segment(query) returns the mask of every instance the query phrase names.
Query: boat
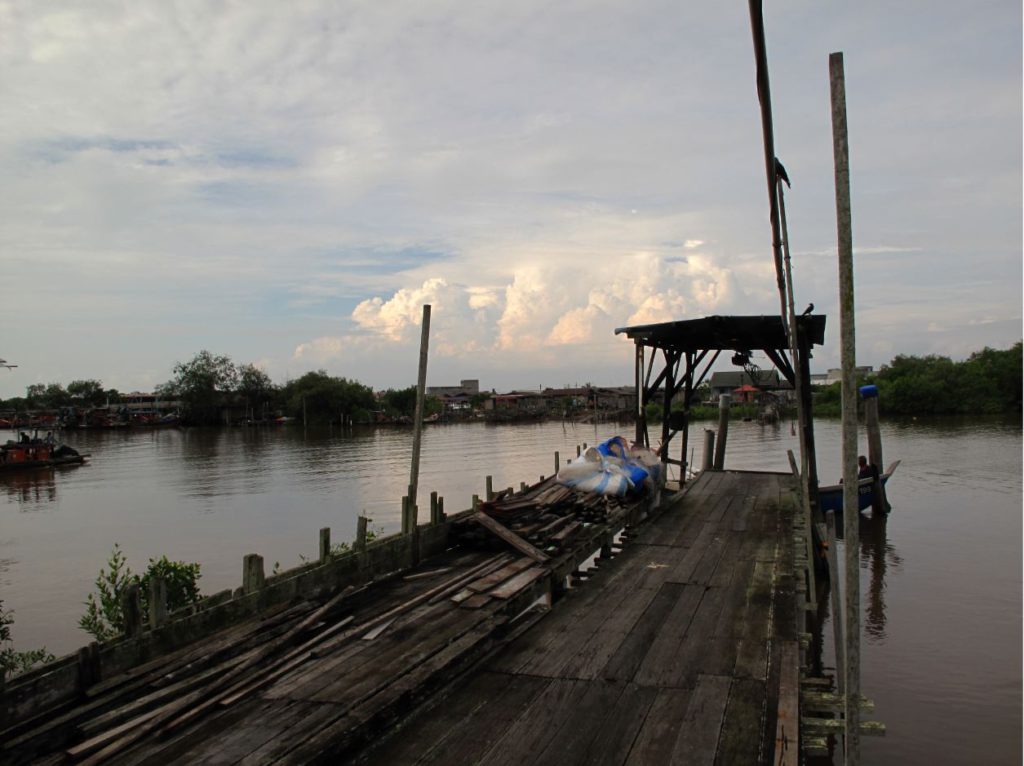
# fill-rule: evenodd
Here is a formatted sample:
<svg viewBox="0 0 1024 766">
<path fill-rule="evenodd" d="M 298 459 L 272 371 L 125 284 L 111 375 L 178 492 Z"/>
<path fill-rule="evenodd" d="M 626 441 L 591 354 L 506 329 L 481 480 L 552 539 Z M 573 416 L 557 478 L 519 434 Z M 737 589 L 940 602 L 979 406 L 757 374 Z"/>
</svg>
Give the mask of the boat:
<svg viewBox="0 0 1024 766">
<path fill-rule="evenodd" d="M 839 484 L 819 487 L 819 506 L 823 512 L 832 511 L 843 513 L 843 484 Z M 858 510 L 864 510 L 872 506 L 874 498 L 874 479 L 870 477 L 858 480 Z M 897 460 L 889 466 L 887 470 L 879 477 L 883 487 L 902 461 Z"/>
<path fill-rule="evenodd" d="M 62 466 L 83 464 L 90 455 L 81 453 L 66 445 L 59 445 L 40 439 L 16 442 L 10 441 L 0 447 L 0 472 L 21 471 Z"/>
</svg>

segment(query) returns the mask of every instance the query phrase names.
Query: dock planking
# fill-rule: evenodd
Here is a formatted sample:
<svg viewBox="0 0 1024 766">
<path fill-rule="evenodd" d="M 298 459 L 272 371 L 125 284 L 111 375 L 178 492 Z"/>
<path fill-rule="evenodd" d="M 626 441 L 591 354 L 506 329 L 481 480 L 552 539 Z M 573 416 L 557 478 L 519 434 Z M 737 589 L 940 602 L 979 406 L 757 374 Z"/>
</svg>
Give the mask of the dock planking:
<svg viewBox="0 0 1024 766">
<path fill-rule="evenodd" d="M 361 754 L 364 763 L 561 764 L 770 763 L 774 749 L 780 679 L 793 677 L 780 674 L 780 639 L 795 639 L 795 591 L 792 581 L 792 504 L 790 480 L 781 474 L 720 472 L 698 481 L 678 502 L 636 532 L 629 544 L 580 588 L 571 590 L 540 623 L 483 665 L 488 684 L 475 679 L 455 688 L 442 703 L 453 711 L 482 710 L 501 705 L 501 677 L 508 685 L 549 683 L 500 719 L 487 721 L 493 743 L 488 749 L 470 748 L 457 760 L 431 759 L 429 753 L 456 752 L 461 733 L 478 738 L 477 722 L 469 715 L 453 733 L 444 711 L 415 714 L 398 735 Z M 785 661 L 794 664 L 791 649 Z"/>
</svg>

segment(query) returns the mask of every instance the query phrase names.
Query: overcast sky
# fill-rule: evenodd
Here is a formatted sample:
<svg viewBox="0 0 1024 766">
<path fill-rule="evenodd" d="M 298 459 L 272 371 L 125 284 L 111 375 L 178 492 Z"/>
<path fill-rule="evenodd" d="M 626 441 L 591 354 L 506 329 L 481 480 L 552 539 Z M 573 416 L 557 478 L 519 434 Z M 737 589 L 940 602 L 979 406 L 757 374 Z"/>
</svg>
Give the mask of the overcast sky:
<svg viewBox="0 0 1024 766">
<path fill-rule="evenodd" d="M 430 385 L 478 377 L 485 389 L 632 381 L 632 346 L 612 329 L 629 324 L 725 314 L 778 313 L 747 3 L 611 2 L 175 2 L 0 2 L 0 357 L 20 367 L 0 373 L 0 397 L 21 395 L 30 383 L 95 378 L 123 391 L 148 390 L 171 377 L 173 365 L 204 349 L 263 367 L 277 383 L 318 368 L 381 388 L 414 384 L 422 303 L 433 304 Z M 786 196 L 798 300 L 828 314 L 827 346 L 815 353 L 814 370 L 836 365 L 839 356 L 835 216 L 827 54 L 844 50 L 848 100 L 859 363 L 881 365 L 897 353 L 965 355 L 986 345 L 1005 348 L 1022 337 L 1022 31 L 1020 2 L 931 2 L 768 2 L 765 11 L 778 154 L 794 184 Z"/>
</svg>

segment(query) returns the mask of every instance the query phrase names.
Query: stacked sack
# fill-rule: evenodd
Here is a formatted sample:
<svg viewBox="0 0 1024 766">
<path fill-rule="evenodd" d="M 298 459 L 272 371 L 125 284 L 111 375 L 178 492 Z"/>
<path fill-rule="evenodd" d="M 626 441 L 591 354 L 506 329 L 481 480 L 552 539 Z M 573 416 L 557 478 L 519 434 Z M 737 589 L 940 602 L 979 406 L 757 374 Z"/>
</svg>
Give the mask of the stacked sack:
<svg viewBox="0 0 1024 766">
<path fill-rule="evenodd" d="M 617 436 L 588 449 L 580 456 L 568 464 L 557 473 L 556 481 L 560 484 L 584 491 L 590 491 L 611 496 L 624 496 L 631 493 L 637 494 L 654 489 L 658 486 L 661 468 L 661 464 L 656 452 L 645 447 L 635 445 L 631 447 L 623 437 Z"/>
</svg>

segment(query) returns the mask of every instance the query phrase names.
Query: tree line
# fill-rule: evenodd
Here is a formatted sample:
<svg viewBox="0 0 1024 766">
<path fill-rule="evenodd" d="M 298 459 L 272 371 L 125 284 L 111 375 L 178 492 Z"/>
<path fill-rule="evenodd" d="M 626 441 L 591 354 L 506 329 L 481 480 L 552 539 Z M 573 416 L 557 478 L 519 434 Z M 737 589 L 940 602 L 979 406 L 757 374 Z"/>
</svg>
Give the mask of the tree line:
<svg viewBox="0 0 1024 766">
<path fill-rule="evenodd" d="M 864 378 L 860 384 L 875 384 L 879 390 L 879 408 L 882 415 L 899 416 L 974 414 L 1020 414 L 1022 410 L 1022 361 L 1022 343 L 1018 342 L 1008 349 L 999 350 L 986 347 L 960 362 L 938 355 L 917 356 L 899 355 L 875 373 Z M 840 414 L 841 382 L 814 390 L 814 414 Z"/>
<path fill-rule="evenodd" d="M 280 386 L 273 383 L 265 372 L 252 364 L 236 365 L 227 355 L 219 355 L 203 350 L 187 361 L 175 363 L 171 380 L 155 387 L 154 394 L 161 400 L 178 402 L 183 422 L 194 425 L 222 424 L 222 411 L 225 406 L 239 407 L 256 420 L 273 414 L 304 418 L 310 423 L 325 423 L 345 418 L 354 422 L 371 422 L 378 411 L 390 419 L 414 416 L 416 388 L 388 389 L 379 400 L 372 388 L 357 381 L 330 375 L 323 370 L 309 372 Z M 0 402 L 0 409 L 17 412 L 45 409 L 52 410 L 68 407 L 91 408 L 118 404 L 122 395 L 118 390 L 105 388 L 98 380 L 76 380 L 65 386 L 59 383 L 28 385 L 25 397 L 17 397 Z M 427 402 L 427 414 L 440 410 L 440 401 L 433 399 Z"/>
</svg>

